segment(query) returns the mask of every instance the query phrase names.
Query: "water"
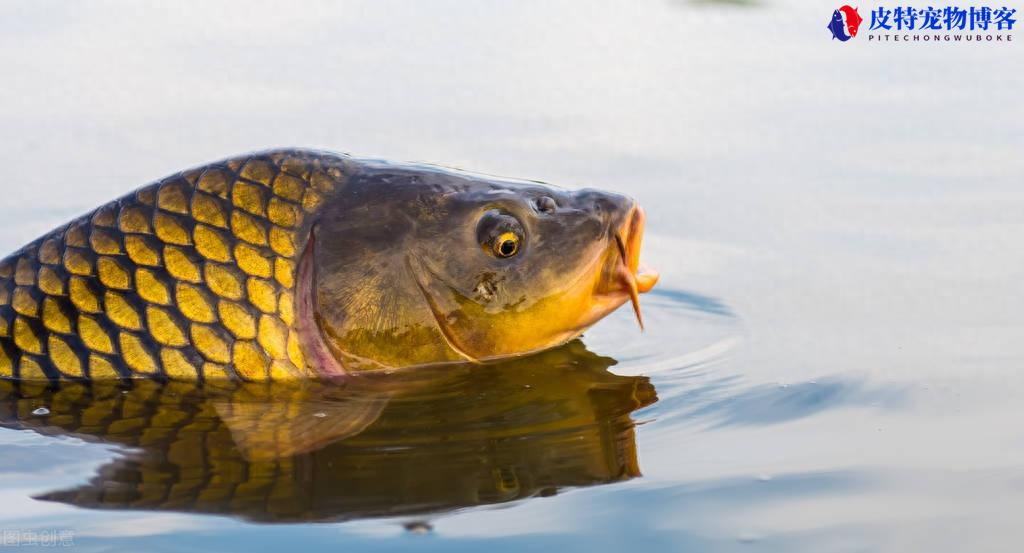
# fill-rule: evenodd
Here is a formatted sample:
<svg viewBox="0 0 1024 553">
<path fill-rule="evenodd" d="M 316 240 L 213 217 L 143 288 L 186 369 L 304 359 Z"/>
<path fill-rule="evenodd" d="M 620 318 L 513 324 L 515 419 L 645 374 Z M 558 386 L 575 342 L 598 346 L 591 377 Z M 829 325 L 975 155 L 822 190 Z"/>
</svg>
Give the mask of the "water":
<svg viewBox="0 0 1024 553">
<path fill-rule="evenodd" d="M 319 550 L 502 550 L 909 551 L 1015 551 L 1024 535 L 1018 516 L 1024 503 L 1022 288 L 1024 97 L 1020 44 L 877 44 L 828 41 L 829 6 L 792 1 L 666 2 L 608 2 L 257 4 L 8 3 L 0 7 L 0 132 L 6 179 L 0 205 L 0 243 L 7 252 L 69 218 L 152 179 L 198 163 L 269 146 L 305 145 L 393 159 L 426 160 L 485 172 L 624 191 L 638 198 L 649 213 L 644 258 L 664 275 L 659 288 L 642 299 L 648 331 L 641 334 L 623 309 L 571 346 L 502 372 L 441 375 L 397 396 L 393 390 L 327 397 L 309 390 L 292 397 L 295 413 L 276 412 L 255 390 L 206 398 L 184 388 L 58 397 L 29 389 L 3 411 L 31 430 L 0 430 L 0 527 L 14 536 L 63 536 L 83 550 L 244 551 L 261 548 Z M 234 489 L 238 502 L 141 501 L 129 493 L 143 483 L 212 475 L 258 478 L 280 485 L 276 512 L 263 488 Z M 194 458 L 169 457 L 170 437 L 152 433 L 159 412 L 196 416 Z M 82 405 L 95 407 L 104 425 L 81 425 Z M 258 429 L 255 413 L 272 422 L 281 434 Z"/>
</svg>

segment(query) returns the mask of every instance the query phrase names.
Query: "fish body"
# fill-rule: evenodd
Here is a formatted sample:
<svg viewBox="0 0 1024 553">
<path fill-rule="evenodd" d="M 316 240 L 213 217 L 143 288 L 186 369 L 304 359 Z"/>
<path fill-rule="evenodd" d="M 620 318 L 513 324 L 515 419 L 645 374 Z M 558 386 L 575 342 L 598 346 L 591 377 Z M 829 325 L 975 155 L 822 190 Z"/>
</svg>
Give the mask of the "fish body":
<svg viewBox="0 0 1024 553">
<path fill-rule="evenodd" d="M 35 240 L 0 262 L 0 379 L 35 381 L 127 379 L 274 381 L 346 376 L 366 370 L 497 359 L 543 350 L 566 342 L 630 298 L 640 317 L 636 294 L 652 287 L 657 276 L 638 265 L 644 214 L 630 198 L 589 190 L 570 192 L 533 182 L 487 177 L 431 166 L 365 160 L 313 150 L 277 150 L 243 156 L 187 170 L 138 189 Z"/>
<path fill-rule="evenodd" d="M 344 183 L 346 157 L 301 151 L 280 151 L 233 159 L 176 174 L 126 195 L 39 238 L 0 263 L 0 377 L 24 380 L 104 379 L 156 377 L 184 380 L 221 379 L 290 379 L 313 375 L 301 352 L 294 324 L 296 264 L 311 220 L 327 196 Z"/>
</svg>

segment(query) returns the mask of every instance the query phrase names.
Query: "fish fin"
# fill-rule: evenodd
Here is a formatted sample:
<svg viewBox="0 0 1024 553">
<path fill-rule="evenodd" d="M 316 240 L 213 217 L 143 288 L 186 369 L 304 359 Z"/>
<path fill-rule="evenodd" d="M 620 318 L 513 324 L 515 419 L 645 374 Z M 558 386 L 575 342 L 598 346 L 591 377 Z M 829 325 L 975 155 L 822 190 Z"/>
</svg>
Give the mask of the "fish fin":
<svg viewBox="0 0 1024 553">
<path fill-rule="evenodd" d="M 377 420 L 390 399 L 389 395 L 370 396 L 339 399 L 319 399 L 297 402 L 280 402 L 274 403 L 239 401 L 221 401 L 213 404 L 218 415 L 228 428 L 235 443 L 243 457 L 249 461 L 262 461 L 285 458 L 318 450 L 327 445 L 359 434 Z"/>
</svg>

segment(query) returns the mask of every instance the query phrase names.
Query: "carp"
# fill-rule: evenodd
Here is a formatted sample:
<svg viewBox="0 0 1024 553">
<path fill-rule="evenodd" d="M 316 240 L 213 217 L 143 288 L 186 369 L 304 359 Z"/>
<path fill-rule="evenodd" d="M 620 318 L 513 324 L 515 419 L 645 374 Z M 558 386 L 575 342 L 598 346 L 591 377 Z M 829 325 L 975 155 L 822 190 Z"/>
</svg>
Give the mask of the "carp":
<svg viewBox="0 0 1024 553">
<path fill-rule="evenodd" d="M 361 372 L 453 363 L 479 363 L 530 354 L 564 344 L 628 301 L 642 326 L 638 295 L 652 289 L 659 275 L 638 262 L 645 215 L 634 199 L 591 189 L 570 191 L 537 182 L 492 177 L 424 164 L 395 163 L 321 151 L 293 149 L 260 152 L 193 168 L 152 183 L 52 231 L 0 261 L 0 379 L 28 381 L 101 380 L 115 379 L 280 381 L 313 378 L 346 378 Z"/>
</svg>

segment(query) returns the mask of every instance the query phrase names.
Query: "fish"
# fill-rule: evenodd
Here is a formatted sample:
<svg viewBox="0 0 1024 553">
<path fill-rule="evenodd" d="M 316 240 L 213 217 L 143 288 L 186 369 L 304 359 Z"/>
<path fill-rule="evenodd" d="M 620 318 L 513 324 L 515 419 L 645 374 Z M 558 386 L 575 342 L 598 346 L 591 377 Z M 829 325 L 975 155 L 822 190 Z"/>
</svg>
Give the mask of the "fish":
<svg viewBox="0 0 1024 553">
<path fill-rule="evenodd" d="M 851 37 L 855 37 L 863 20 L 856 8 L 850 7 L 849 5 L 845 5 L 839 8 L 839 9 L 845 17 L 846 21 L 846 26 L 848 33 Z"/>
<path fill-rule="evenodd" d="M 238 156 L 179 172 L 140 188 L 38 238 L 0 262 L 0 379 L 49 382 L 132 379 L 263 382 L 311 379 L 345 380 L 372 371 L 388 372 L 434 364 L 484 363 L 534 353 L 566 343 L 628 301 L 642 327 L 639 295 L 654 287 L 659 273 L 639 263 L 646 214 L 633 198 L 592 189 L 570 191 L 540 182 L 487 176 L 428 164 L 391 162 L 317 150 L 279 149 Z"/>
<path fill-rule="evenodd" d="M 843 42 L 847 41 L 852 37 L 846 31 L 846 24 L 843 19 L 841 11 L 837 9 L 833 11 L 831 21 L 827 27 L 832 33 L 833 39 L 838 39 Z"/>
<path fill-rule="evenodd" d="M 93 509 L 214 514 L 267 523 L 319 522 L 443 513 L 452 510 L 550 496 L 571 488 L 610 484 L 641 476 L 632 413 L 658 401 L 657 392 L 646 376 L 619 376 L 609 371 L 616 360 L 591 352 L 577 339 L 562 347 L 494 364 L 422 367 L 389 375 L 377 372 L 343 386 L 316 380 L 198 383 L 154 380 L 59 382 L 0 381 L 0 427 L 114 446 L 112 459 L 99 466 L 94 477 L 80 484 L 39 493 L 35 499 Z"/>
</svg>

